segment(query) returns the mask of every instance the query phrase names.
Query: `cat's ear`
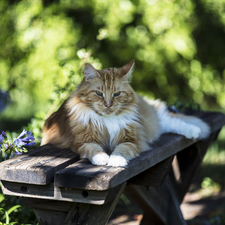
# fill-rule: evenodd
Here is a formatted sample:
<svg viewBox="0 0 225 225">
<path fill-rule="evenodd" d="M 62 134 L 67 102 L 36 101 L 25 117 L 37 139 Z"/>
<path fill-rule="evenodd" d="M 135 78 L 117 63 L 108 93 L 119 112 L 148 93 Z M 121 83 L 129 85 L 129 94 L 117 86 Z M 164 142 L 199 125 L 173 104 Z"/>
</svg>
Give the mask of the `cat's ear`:
<svg viewBox="0 0 225 225">
<path fill-rule="evenodd" d="M 100 78 L 100 75 L 96 69 L 91 65 L 87 63 L 86 65 L 85 63 L 84 73 L 85 77 L 84 78 L 86 82 L 92 79 L 96 78 Z"/>
<path fill-rule="evenodd" d="M 129 81 L 131 81 L 132 75 L 133 69 L 134 71 L 135 60 L 133 60 L 124 66 L 120 68 L 120 73 L 122 77 Z"/>
</svg>

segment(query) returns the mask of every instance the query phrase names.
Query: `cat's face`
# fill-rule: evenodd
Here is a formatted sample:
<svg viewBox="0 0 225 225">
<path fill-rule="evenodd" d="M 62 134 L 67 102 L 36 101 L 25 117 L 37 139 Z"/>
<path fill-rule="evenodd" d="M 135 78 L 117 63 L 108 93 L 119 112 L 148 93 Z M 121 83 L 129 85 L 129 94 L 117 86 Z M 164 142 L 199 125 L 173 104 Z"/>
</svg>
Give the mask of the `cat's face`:
<svg viewBox="0 0 225 225">
<path fill-rule="evenodd" d="M 85 68 L 85 77 L 83 82 L 78 93 L 81 100 L 99 115 L 108 116 L 114 115 L 118 115 L 125 112 L 129 113 L 136 102 L 136 97 L 135 93 L 131 87 L 129 83 L 131 72 L 134 62 L 132 62 L 119 69 L 113 68 L 102 70 L 95 70 L 91 65 L 87 64 Z"/>
</svg>

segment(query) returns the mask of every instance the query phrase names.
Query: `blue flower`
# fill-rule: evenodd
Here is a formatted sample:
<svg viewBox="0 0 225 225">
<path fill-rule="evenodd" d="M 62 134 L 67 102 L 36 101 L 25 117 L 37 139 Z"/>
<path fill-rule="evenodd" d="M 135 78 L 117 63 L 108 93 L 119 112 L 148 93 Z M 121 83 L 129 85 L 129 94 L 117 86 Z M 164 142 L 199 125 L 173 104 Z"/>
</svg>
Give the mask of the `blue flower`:
<svg viewBox="0 0 225 225">
<path fill-rule="evenodd" d="M 25 129 L 21 132 L 21 134 L 16 138 L 19 139 L 28 133 L 27 132 Z"/>
<path fill-rule="evenodd" d="M 15 137 L 12 144 L 9 140 L 4 141 L 4 137 L 6 137 L 6 133 L 3 131 L 1 135 L 0 133 L 0 150 L 2 155 L 5 152 L 5 160 L 6 160 L 8 155 L 9 153 L 11 155 L 8 157 L 12 158 L 14 155 L 20 155 L 24 152 L 27 152 L 26 148 L 23 147 L 26 146 L 31 146 L 35 145 L 35 142 L 33 142 L 35 139 L 33 134 L 31 133 L 33 132 L 28 132 L 24 129 L 21 133 L 16 139 Z M 8 154 L 6 154 L 5 151 L 8 151 Z"/>
<path fill-rule="evenodd" d="M 19 155 L 23 154 L 16 149 L 16 150 L 14 154 Z M 23 150 L 21 146 L 20 148 L 22 150 Z"/>
<path fill-rule="evenodd" d="M 4 139 L 3 135 L 1 133 L 0 138 L 0 150 L 2 147 L 3 139 Z"/>
<path fill-rule="evenodd" d="M 23 140 L 17 138 L 14 142 L 15 146 L 20 147 L 24 145 L 25 143 L 26 145 L 26 143 L 22 141 Z"/>
<path fill-rule="evenodd" d="M 2 134 L 0 136 L 0 143 L 2 143 L 4 138 Z"/>
<path fill-rule="evenodd" d="M 17 152 L 14 153 L 17 155 L 21 155 L 23 153 Z"/>
<path fill-rule="evenodd" d="M 24 138 L 20 139 L 25 142 L 31 141 L 34 141 L 35 139 L 33 135 L 32 136 L 32 132 L 28 132 L 28 136 Z"/>
<path fill-rule="evenodd" d="M 35 142 L 31 142 L 29 143 L 23 145 L 25 146 L 31 146 L 35 145 Z"/>
</svg>

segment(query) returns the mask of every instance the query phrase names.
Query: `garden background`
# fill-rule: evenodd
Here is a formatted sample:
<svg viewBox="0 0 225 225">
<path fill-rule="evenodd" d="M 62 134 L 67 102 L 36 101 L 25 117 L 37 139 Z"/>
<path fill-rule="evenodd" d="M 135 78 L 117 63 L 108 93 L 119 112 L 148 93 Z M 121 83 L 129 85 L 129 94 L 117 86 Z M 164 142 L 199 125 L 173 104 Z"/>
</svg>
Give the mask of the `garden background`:
<svg viewBox="0 0 225 225">
<path fill-rule="evenodd" d="M 200 106 L 203 110 L 213 110 L 225 112 L 225 0 L 107 0 L 19 0 L 0 0 L 0 7 L 0 130 L 7 131 L 8 137 L 14 138 L 25 128 L 33 132 L 37 142 L 36 147 L 40 143 L 41 131 L 44 119 L 55 110 L 83 78 L 83 69 L 86 62 L 90 63 L 97 69 L 112 67 L 120 67 L 135 58 L 136 66 L 133 75 L 132 85 L 135 91 L 150 98 L 159 98 L 171 105 L 190 107 Z M 204 161 L 199 185 L 193 185 L 193 191 L 208 193 L 207 196 L 224 193 L 225 182 L 222 171 L 225 167 L 225 133 L 223 129 L 218 140 L 210 149 Z M 18 199 L 0 194 L 0 222 L 6 222 L 8 212 L 10 221 L 16 221 L 20 224 L 35 224 L 35 218 L 29 210 L 20 207 L 10 208 L 21 203 Z M 207 219 L 218 217 L 224 222 L 225 205 L 217 211 L 209 215 Z"/>
</svg>

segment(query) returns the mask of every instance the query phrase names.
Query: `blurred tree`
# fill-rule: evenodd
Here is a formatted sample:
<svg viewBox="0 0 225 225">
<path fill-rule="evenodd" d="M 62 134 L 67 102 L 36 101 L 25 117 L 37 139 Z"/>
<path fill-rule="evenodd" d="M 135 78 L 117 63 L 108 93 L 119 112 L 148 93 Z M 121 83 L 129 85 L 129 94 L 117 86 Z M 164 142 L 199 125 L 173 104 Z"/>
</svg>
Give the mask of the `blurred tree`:
<svg viewBox="0 0 225 225">
<path fill-rule="evenodd" d="M 225 35 L 225 18 L 224 14 L 225 0 L 198 0 L 194 1 L 176 0 L 166 0 L 162 1 L 152 0 L 116 0 L 112 1 L 98 0 L 57 0 L 27 0 L 15 1 L 1 0 L 0 5 L 0 12 L 1 16 L 0 23 L 1 28 L 0 39 L 0 88 L 10 93 L 11 98 L 16 104 L 17 115 L 30 115 L 37 111 L 49 109 L 49 99 L 64 98 L 81 80 L 83 72 L 83 66 L 85 62 L 93 63 L 97 69 L 115 66 L 119 67 L 133 59 L 137 61 L 132 84 L 135 90 L 152 98 L 161 98 L 170 104 L 177 99 L 187 100 L 193 99 L 204 108 L 225 108 L 225 89 L 223 82 L 225 75 L 224 65 L 225 65 L 224 45 Z M 5 116 L 15 116 L 15 110 L 5 111 Z"/>
</svg>

